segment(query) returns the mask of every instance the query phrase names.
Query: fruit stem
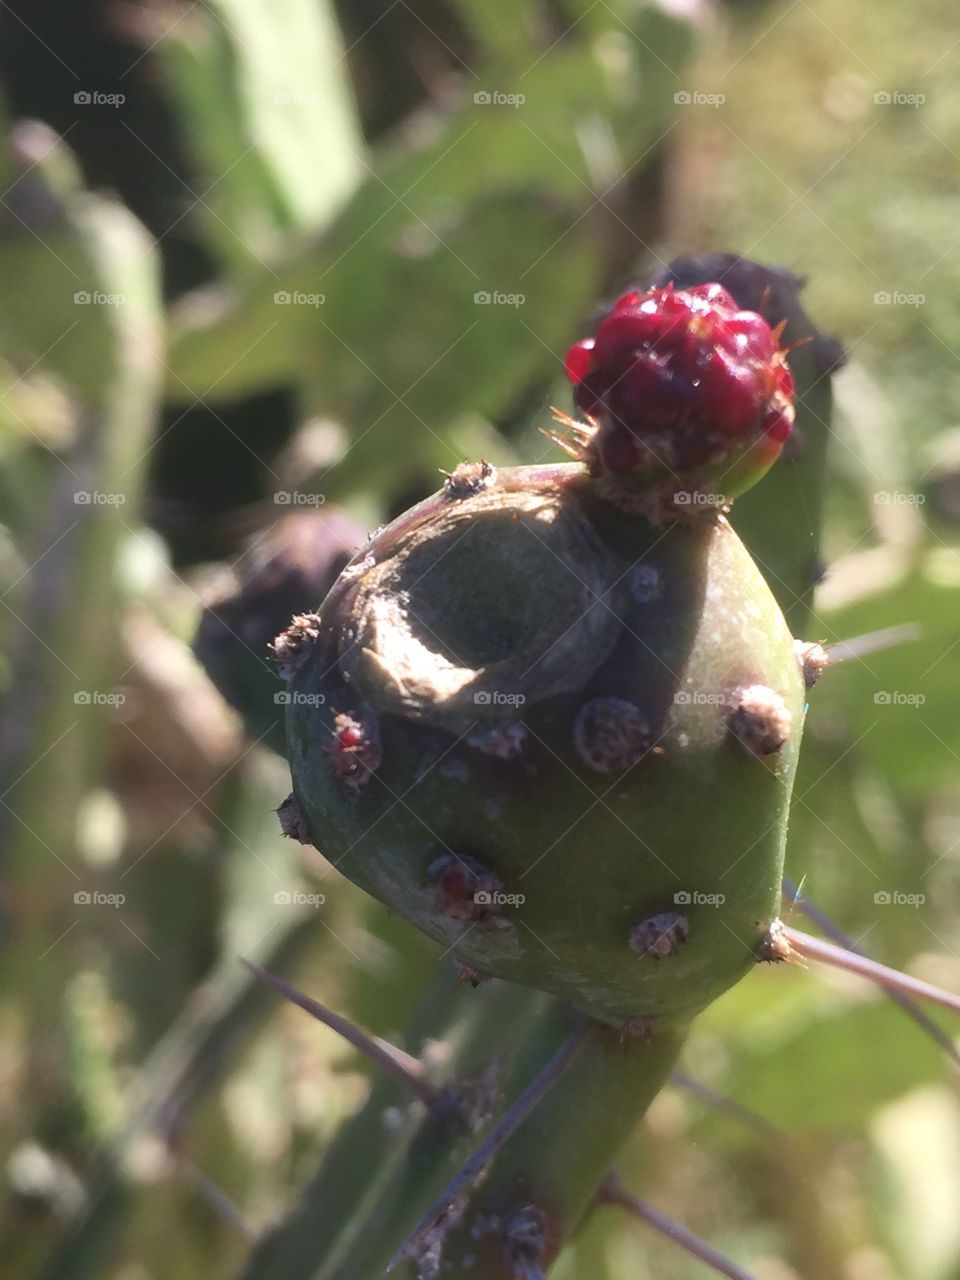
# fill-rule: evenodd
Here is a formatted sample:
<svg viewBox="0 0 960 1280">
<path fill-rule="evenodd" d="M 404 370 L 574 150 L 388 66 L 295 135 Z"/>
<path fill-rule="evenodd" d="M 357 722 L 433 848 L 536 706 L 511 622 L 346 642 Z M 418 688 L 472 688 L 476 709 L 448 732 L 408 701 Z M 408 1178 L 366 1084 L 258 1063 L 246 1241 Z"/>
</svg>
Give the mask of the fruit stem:
<svg viewBox="0 0 960 1280">
<path fill-rule="evenodd" d="M 415 1253 L 418 1245 L 458 1201 L 461 1196 L 468 1193 L 492 1159 L 562 1077 L 584 1047 L 589 1036 L 596 1033 L 598 1025 L 585 1018 L 580 1018 L 574 1030 L 512 1105 L 476 1151 L 431 1205 L 418 1224 L 408 1236 L 387 1267 L 388 1274 L 407 1256 Z"/>
</svg>

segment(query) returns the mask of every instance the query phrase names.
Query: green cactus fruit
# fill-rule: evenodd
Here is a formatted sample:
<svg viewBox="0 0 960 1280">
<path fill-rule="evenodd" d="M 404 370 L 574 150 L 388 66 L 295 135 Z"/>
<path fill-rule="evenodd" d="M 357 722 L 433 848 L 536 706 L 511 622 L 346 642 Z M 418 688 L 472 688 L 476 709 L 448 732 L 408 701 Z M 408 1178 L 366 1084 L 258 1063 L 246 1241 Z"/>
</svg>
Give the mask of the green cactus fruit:
<svg viewBox="0 0 960 1280">
<path fill-rule="evenodd" d="M 342 511 L 327 509 L 287 515 L 268 530 L 255 536 L 227 585 L 205 606 L 194 642 L 194 652 L 227 702 L 239 711 L 249 734 L 284 752 L 283 706 L 287 694 L 268 646 L 293 615 L 318 606 L 365 536 Z"/>
<path fill-rule="evenodd" d="M 524 467 L 496 473 L 487 463 L 458 468 L 441 491 L 389 525 L 353 558 L 317 614 L 298 618 L 274 646 L 291 686 L 286 725 L 298 823 L 337 868 L 432 937 L 470 969 L 545 989 L 605 1022 L 642 1034 L 655 1020 L 683 1023 L 751 969 L 777 911 L 787 815 L 802 722 L 804 686 L 791 634 L 763 578 L 724 516 L 713 508 L 662 526 L 610 496 L 582 464 Z"/>
</svg>

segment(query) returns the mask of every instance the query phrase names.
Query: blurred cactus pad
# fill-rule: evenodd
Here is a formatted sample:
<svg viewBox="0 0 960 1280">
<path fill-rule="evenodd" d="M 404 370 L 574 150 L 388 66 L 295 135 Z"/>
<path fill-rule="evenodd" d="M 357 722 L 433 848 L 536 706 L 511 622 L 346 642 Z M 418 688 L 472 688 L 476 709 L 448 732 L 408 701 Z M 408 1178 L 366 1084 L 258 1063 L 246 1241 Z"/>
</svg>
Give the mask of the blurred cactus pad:
<svg viewBox="0 0 960 1280">
<path fill-rule="evenodd" d="M 771 0 L 206 0 L 202 3 L 9 0 L 0 6 L 0 1234 L 4 1275 L 50 1280 L 696 1280 L 960 1280 L 958 1047 L 960 478 L 956 210 L 960 53 L 951 10 Z"/>
</svg>

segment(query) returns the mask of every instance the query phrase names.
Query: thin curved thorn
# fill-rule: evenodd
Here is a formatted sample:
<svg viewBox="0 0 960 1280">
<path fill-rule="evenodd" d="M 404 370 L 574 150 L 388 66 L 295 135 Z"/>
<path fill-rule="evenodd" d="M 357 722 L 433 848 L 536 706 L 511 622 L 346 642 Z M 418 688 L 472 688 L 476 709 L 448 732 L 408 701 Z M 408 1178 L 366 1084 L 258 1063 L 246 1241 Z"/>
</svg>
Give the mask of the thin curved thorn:
<svg viewBox="0 0 960 1280">
<path fill-rule="evenodd" d="M 341 1036 L 355 1048 L 399 1079 L 429 1106 L 434 1106 L 442 1100 L 441 1091 L 426 1078 L 423 1066 L 417 1059 L 376 1036 L 371 1035 L 336 1013 L 248 959 L 242 957 L 242 962 L 256 976 L 291 1002 L 307 1012 Z"/>
<path fill-rule="evenodd" d="M 796 906 L 837 944 L 858 955 L 865 954 L 852 938 L 806 896 L 801 893 L 800 887 L 785 877 L 782 882 L 784 892 L 790 904 Z M 917 1025 L 934 1039 L 955 1064 L 960 1065 L 960 1053 L 948 1035 L 916 1002 L 912 997 L 902 991 L 887 987 L 885 994 L 904 1011 Z"/>
<path fill-rule="evenodd" d="M 597 1202 L 619 1206 L 646 1223 L 729 1280 L 755 1280 L 750 1275 L 694 1233 L 651 1205 L 628 1192 L 615 1174 L 611 1174 L 600 1188 L 597 1197 Z"/>
<path fill-rule="evenodd" d="M 824 646 L 828 659 L 828 665 L 832 666 L 848 660 L 861 658 L 867 655 L 885 650 L 900 644 L 917 640 L 922 633 L 919 624 L 910 623 L 877 630 Z"/>
<path fill-rule="evenodd" d="M 682 1071 L 674 1071 L 668 1079 L 671 1084 L 703 1102 L 708 1106 L 748 1126 L 765 1139 L 784 1137 L 784 1131 L 749 1108 Z"/>
<path fill-rule="evenodd" d="M 388 1265 L 388 1273 L 415 1250 L 425 1235 L 432 1230 L 473 1184 L 497 1153 L 568 1069 L 582 1048 L 594 1024 L 582 1017 L 577 1027 L 502 1117 L 494 1128 L 433 1203 L 404 1241 Z"/>
<path fill-rule="evenodd" d="M 798 955 L 837 967 L 861 976 L 886 989 L 900 992 L 938 1004 L 960 1014 L 960 995 L 956 994 L 883 965 L 857 953 L 784 924 L 783 935 Z"/>
<path fill-rule="evenodd" d="M 190 1160 L 181 1156 L 176 1158 L 176 1165 L 182 1177 L 191 1187 L 208 1205 L 219 1219 L 237 1231 L 252 1245 L 258 1240 L 258 1233 L 247 1221 L 236 1204 L 215 1182 Z"/>
</svg>

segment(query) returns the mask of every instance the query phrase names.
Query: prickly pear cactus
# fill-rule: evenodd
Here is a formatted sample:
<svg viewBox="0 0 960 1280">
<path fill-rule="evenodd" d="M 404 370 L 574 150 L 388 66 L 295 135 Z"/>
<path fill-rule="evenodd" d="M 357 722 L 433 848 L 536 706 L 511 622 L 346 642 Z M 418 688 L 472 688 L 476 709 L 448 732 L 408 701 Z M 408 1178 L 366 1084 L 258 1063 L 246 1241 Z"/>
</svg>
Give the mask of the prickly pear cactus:
<svg viewBox="0 0 960 1280">
<path fill-rule="evenodd" d="M 770 466 L 792 422 L 791 389 L 777 330 L 714 287 L 626 295 L 591 342 L 575 346 L 567 363 L 586 420 L 571 424 L 577 463 L 496 471 L 487 462 L 458 467 L 441 490 L 378 534 L 349 564 L 317 614 L 300 615 L 274 644 L 280 670 L 290 681 L 287 729 L 294 793 L 281 812 L 288 833 L 314 842 L 341 871 L 450 950 L 476 977 L 490 974 L 550 991 L 602 1021 L 630 1030 L 688 1020 L 763 958 L 765 933 L 777 914 L 788 806 L 798 751 L 805 692 L 792 636 L 763 578 L 724 516 L 725 477 L 737 493 Z"/>
</svg>

